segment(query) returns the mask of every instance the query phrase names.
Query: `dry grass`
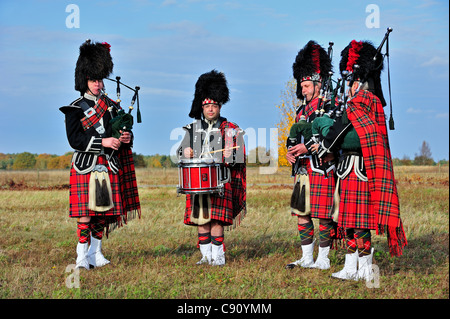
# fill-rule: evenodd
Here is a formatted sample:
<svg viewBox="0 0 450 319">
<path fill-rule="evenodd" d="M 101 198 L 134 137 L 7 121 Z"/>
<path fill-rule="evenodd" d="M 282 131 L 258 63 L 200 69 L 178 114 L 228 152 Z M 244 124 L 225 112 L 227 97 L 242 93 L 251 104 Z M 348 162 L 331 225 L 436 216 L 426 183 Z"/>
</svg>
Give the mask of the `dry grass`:
<svg viewBox="0 0 450 319">
<path fill-rule="evenodd" d="M 344 252 L 340 250 L 331 252 L 331 269 L 326 271 L 301 269 L 285 270 L 283 266 L 301 256 L 295 221 L 288 212 L 292 181 L 286 168 L 272 175 L 259 175 L 257 168 L 248 169 L 248 214 L 241 227 L 225 234 L 227 263 L 225 267 L 195 267 L 200 255 L 196 245 L 196 228 L 183 225 L 184 196 L 177 196 L 175 186 L 178 182 L 177 169 L 141 169 L 137 171 L 142 205 L 142 219 L 132 221 L 125 227 L 114 231 L 104 243 L 104 255 L 111 260 L 111 265 L 98 269 L 80 272 L 80 288 L 68 288 L 65 281 L 71 273 L 66 271 L 67 266 L 74 263 L 76 242 L 75 221 L 68 217 L 68 191 L 60 186 L 68 183 L 68 171 L 30 172 L 0 172 L 0 299 L 25 298 L 88 298 L 94 298 L 225 299 L 294 299 L 312 298 L 317 299 L 342 298 L 347 299 L 364 298 L 387 299 L 447 299 L 449 295 L 449 234 L 448 168 L 428 167 L 398 167 L 396 171 L 403 219 L 409 243 L 401 258 L 392 258 L 387 253 L 386 238 L 373 235 L 376 254 L 374 263 L 380 268 L 380 287 L 370 289 L 362 282 L 344 282 L 331 279 L 329 274 L 342 268 Z"/>
</svg>

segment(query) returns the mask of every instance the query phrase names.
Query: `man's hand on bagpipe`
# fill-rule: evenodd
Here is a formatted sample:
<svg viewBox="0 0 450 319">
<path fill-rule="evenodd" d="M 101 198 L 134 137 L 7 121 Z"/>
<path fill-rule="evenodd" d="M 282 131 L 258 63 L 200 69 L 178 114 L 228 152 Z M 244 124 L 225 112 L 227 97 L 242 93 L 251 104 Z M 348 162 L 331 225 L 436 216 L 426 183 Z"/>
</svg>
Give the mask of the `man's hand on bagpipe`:
<svg viewBox="0 0 450 319">
<path fill-rule="evenodd" d="M 132 138 L 132 134 L 130 132 L 126 131 L 125 132 L 121 130 L 118 132 L 121 134 L 119 138 L 119 141 L 122 143 L 128 144 L 130 143 Z"/>
<path fill-rule="evenodd" d="M 118 150 L 120 148 L 121 144 L 121 140 L 114 137 L 109 137 L 107 138 L 102 138 L 102 146 L 106 148 L 110 148 L 114 150 Z"/>
<path fill-rule="evenodd" d="M 289 148 L 286 154 L 286 159 L 287 159 L 289 163 L 294 164 L 296 161 L 297 157 L 308 152 L 308 151 L 303 143 L 300 143 Z"/>
<path fill-rule="evenodd" d="M 138 92 L 140 88 L 138 85 L 134 89 L 120 82 L 120 77 L 116 76 L 116 80 L 114 80 L 107 78 L 106 79 L 117 83 L 117 100 L 109 106 L 115 107 L 117 111 L 117 115 L 111 120 L 112 132 L 112 136 L 119 139 L 123 143 L 130 143 L 132 138 L 131 132 L 134 122 L 133 115 L 132 117 L 131 112 L 134 108 L 134 105 L 137 100 L 137 123 L 141 123 L 141 116 L 139 106 L 139 99 Z M 120 105 L 121 100 L 120 97 L 120 85 L 124 86 L 134 92 L 133 98 L 132 98 L 128 113 L 123 110 Z"/>
</svg>

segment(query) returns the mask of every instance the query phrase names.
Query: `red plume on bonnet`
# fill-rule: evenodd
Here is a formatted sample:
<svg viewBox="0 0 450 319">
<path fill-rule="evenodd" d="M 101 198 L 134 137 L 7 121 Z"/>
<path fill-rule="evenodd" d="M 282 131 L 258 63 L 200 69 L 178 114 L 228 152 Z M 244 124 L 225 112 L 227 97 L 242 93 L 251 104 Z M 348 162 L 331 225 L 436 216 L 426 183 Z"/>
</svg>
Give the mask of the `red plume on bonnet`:
<svg viewBox="0 0 450 319">
<path fill-rule="evenodd" d="M 320 56 L 319 49 L 321 48 L 319 45 L 315 44 L 313 45 L 312 60 L 312 61 L 315 67 L 315 73 L 321 74 L 320 73 Z"/>
<path fill-rule="evenodd" d="M 359 41 L 353 40 L 341 51 L 341 60 L 339 64 L 339 69 L 344 79 L 347 76 L 342 71 L 347 71 L 352 73 L 352 79 L 356 81 L 365 82 L 369 83 L 369 91 L 372 91 L 381 101 L 383 106 L 386 105 L 382 91 L 381 84 L 381 72 L 383 68 L 383 55 L 378 51 L 370 41 Z M 355 64 L 357 64 L 359 68 L 354 68 Z"/>
<path fill-rule="evenodd" d="M 296 94 L 299 99 L 303 99 L 300 83 L 304 81 L 313 81 L 322 82 L 327 77 L 332 70 L 332 65 L 331 60 L 326 51 L 319 44 L 312 40 L 310 40 L 298 53 L 292 67 L 293 71 L 293 75 L 297 82 L 297 89 Z"/>
<path fill-rule="evenodd" d="M 111 45 L 110 44 L 106 42 L 102 42 L 102 46 L 103 44 L 107 49 L 108 47 L 109 53 L 111 50 Z"/>
<path fill-rule="evenodd" d="M 350 72 L 353 72 L 353 68 L 357 61 L 359 57 L 360 57 L 359 52 L 363 46 L 362 41 L 356 42 L 358 41 L 354 40 L 351 43 L 351 48 L 350 46 L 349 52 L 346 70 Z"/>
</svg>

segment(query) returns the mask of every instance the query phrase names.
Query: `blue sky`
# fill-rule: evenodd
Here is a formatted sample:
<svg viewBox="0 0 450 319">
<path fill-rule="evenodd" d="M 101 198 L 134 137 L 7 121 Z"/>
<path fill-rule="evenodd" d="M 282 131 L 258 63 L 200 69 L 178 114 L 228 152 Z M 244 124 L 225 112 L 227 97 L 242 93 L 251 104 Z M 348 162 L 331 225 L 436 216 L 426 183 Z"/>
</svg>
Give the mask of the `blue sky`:
<svg viewBox="0 0 450 319">
<path fill-rule="evenodd" d="M 378 47 L 388 27 L 394 28 L 389 38 L 392 99 L 395 130 L 389 132 L 392 156 L 414 158 L 423 141 L 428 141 L 434 160 L 449 159 L 449 32 L 448 1 L 426 0 L 354 1 L 348 0 L 337 1 L 199 0 L 71 1 L 18 1 L 0 0 L 0 108 L 4 135 L 0 142 L 0 153 L 32 152 L 61 155 L 70 150 L 65 134 L 63 114 L 57 109 L 76 99 L 79 93 L 74 90 L 74 70 L 79 47 L 86 39 L 110 43 L 114 64 L 112 77 L 121 76 L 123 82 L 131 86 L 140 86 L 140 103 L 143 122 L 135 125 L 135 152 L 146 155 L 168 154 L 181 138 L 178 129 L 192 120 L 188 116 L 198 76 L 213 69 L 223 71 L 227 76 L 232 98 L 222 109 L 222 114 L 246 130 L 264 133 L 275 127 L 281 116 L 276 106 L 287 83 L 292 77 L 292 64 L 299 50 L 311 39 L 326 47 L 330 41 L 334 42 L 333 68 L 337 75 L 341 50 L 352 40 L 370 40 Z M 79 9 L 79 28 L 67 28 L 66 19 L 73 11 L 66 12 L 66 7 L 74 3 Z M 384 94 L 388 101 L 387 70 L 386 64 L 382 79 Z M 131 93 L 122 89 L 124 107 L 131 101 Z M 114 83 L 106 81 L 107 89 L 111 97 L 115 97 Z M 378 21 L 373 10 L 367 10 L 371 3 L 379 9 Z M 379 26 L 368 28 L 367 19 L 379 22 Z M 389 117 L 389 104 L 384 111 Z"/>
</svg>

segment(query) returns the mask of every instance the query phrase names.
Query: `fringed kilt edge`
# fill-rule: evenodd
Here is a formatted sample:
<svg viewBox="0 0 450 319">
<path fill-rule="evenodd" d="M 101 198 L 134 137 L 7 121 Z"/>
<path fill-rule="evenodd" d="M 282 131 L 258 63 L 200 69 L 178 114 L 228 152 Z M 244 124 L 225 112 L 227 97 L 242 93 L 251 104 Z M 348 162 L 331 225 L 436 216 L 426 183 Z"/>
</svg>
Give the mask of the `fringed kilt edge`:
<svg viewBox="0 0 450 319">
<path fill-rule="evenodd" d="M 107 238 L 111 232 L 125 225 L 130 221 L 136 218 L 136 217 L 141 218 L 141 209 L 139 208 L 137 209 L 131 210 L 126 212 L 126 214 L 119 216 L 113 216 L 107 219 L 107 224 L 105 233 Z"/>
<path fill-rule="evenodd" d="M 231 231 L 238 227 L 246 216 L 247 212 L 246 208 L 243 208 L 239 214 L 233 219 L 233 223 L 232 225 L 224 226 L 224 230 L 227 231 Z"/>
<path fill-rule="evenodd" d="M 381 235 L 386 234 L 389 248 L 391 257 L 396 256 L 398 257 L 401 256 L 403 252 L 403 248 L 407 245 L 407 241 L 406 236 L 404 232 L 402 223 L 397 227 L 395 227 L 384 225 L 379 224 L 377 230 L 377 235 Z"/>
</svg>

